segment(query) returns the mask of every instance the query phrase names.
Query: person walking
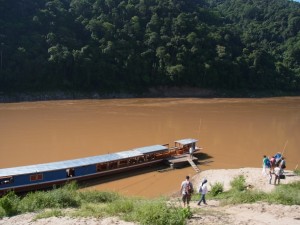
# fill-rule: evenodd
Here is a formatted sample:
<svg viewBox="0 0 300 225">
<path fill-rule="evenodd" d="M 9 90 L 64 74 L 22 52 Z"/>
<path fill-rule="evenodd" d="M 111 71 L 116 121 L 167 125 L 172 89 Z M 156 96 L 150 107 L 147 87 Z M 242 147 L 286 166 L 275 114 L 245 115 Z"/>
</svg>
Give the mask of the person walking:
<svg viewBox="0 0 300 225">
<path fill-rule="evenodd" d="M 201 197 L 197 204 L 198 205 L 200 205 L 203 200 L 203 202 L 206 206 L 207 205 L 205 197 L 208 191 L 207 184 L 207 180 L 205 177 L 200 185 L 199 190 L 200 195 L 201 193 Z"/>
<path fill-rule="evenodd" d="M 184 207 L 187 206 L 189 206 L 190 198 L 191 200 L 191 195 L 193 191 L 193 185 L 190 181 L 189 178 L 191 177 L 187 176 L 186 175 L 186 179 L 181 183 L 181 187 L 180 191 L 182 195 L 182 199 Z"/>
<path fill-rule="evenodd" d="M 274 169 L 275 178 L 274 183 L 275 186 L 276 184 L 276 180 L 279 186 L 280 183 L 280 180 L 281 170 L 279 166 L 276 166 Z"/>
</svg>

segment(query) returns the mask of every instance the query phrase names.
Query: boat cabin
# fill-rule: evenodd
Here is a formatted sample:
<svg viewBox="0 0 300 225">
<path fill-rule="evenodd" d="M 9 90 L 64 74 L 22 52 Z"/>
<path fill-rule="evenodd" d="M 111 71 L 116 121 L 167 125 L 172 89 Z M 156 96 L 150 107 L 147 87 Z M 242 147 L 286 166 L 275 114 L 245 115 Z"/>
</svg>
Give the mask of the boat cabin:
<svg viewBox="0 0 300 225">
<path fill-rule="evenodd" d="M 189 152 L 189 148 L 192 147 L 193 147 L 193 148 L 195 152 L 198 148 L 196 147 L 196 143 L 199 141 L 195 139 L 190 139 L 190 138 L 188 139 L 183 139 L 175 141 L 175 149 L 177 150 L 177 154 L 182 154 L 187 153 Z"/>
</svg>

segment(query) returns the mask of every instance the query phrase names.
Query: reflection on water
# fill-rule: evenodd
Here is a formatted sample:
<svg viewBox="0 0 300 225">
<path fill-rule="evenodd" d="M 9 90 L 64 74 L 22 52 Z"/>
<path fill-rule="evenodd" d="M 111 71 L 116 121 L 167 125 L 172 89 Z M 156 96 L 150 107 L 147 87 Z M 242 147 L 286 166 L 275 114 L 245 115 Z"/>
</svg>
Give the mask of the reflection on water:
<svg viewBox="0 0 300 225">
<path fill-rule="evenodd" d="M 198 99 L 194 98 L 178 99 L 141 99 L 57 101 L 22 103 L 0 104 L 0 168 L 71 159 L 115 152 L 149 145 L 170 143 L 171 147 L 175 140 L 186 138 L 196 138 L 206 154 L 212 158 L 204 159 L 200 166 L 202 170 L 218 168 L 260 167 L 263 154 L 271 155 L 281 150 L 286 157 L 288 169 L 294 169 L 299 162 L 300 130 L 300 97 L 290 98 L 281 98 L 249 99 Z M 99 179 L 98 185 L 92 187 L 103 190 L 115 190 L 128 195 L 139 195 L 148 197 L 157 196 L 179 190 L 180 183 L 187 174 L 191 176 L 195 174 L 191 166 L 183 169 L 160 173 L 155 170 L 150 172 L 128 176 L 119 176 L 117 180 L 105 178 L 105 182 Z"/>
</svg>

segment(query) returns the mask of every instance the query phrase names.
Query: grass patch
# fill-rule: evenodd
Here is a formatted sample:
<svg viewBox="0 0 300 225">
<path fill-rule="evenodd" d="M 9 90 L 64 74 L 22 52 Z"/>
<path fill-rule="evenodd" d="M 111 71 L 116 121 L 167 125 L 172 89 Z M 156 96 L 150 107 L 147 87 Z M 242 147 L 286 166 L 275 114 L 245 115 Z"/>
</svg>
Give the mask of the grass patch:
<svg viewBox="0 0 300 225">
<path fill-rule="evenodd" d="M 179 207 L 167 206 L 166 200 L 158 199 L 156 200 L 134 200 L 132 211 L 128 212 L 120 217 L 128 221 L 132 221 L 137 222 L 141 224 L 148 225 L 156 224 L 157 225 L 163 225 L 167 224 L 172 225 L 183 225 L 186 223 L 186 219 L 191 217 L 193 212 L 188 208 L 183 208 Z"/>
<path fill-rule="evenodd" d="M 273 203 L 277 203 L 287 205 L 300 205 L 300 181 L 289 184 L 279 185 L 270 195 L 268 199 L 268 202 Z"/>
<path fill-rule="evenodd" d="M 56 217 L 62 217 L 66 215 L 60 210 L 58 209 L 50 209 L 52 210 L 47 210 L 41 213 L 38 214 L 38 216 L 37 214 L 33 220 L 34 221 L 38 220 L 39 219 L 45 218 Z"/>
<path fill-rule="evenodd" d="M 296 169 L 292 172 L 294 172 L 294 174 L 300 176 L 300 169 Z"/>
<path fill-rule="evenodd" d="M 40 191 L 29 193 L 22 198 L 11 192 L 1 198 L 0 199 L 0 218 L 7 216 L 12 216 L 21 213 L 43 211 L 35 217 L 35 221 L 42 218 L 66 216 L 62 208 L 73 208 L 73 210 L 67 214 L 71 216 L 82 217 L 94 217 L 99 218 L 109 216 L 116 216 L 124 220 L 137 222 L 141 224 L 150 224 L 163 225 L 167 224 L 172 225 L 182 225 L 186 224 L 186 219 L 192 217 L 192 211 L 188 208 L 177 207 L 174 205 L 168 205 L 166 199 L 145 200 L 138 198 L 121 197 L 116 193 L 110 192 L 88 191 L 79 191 L 75 183 L 70 183 L 60 188 L 49 191 Z"/>
<path fill-rule="evenodd" d="M 208 194 L 208 197 L 214 199 L 221 200 L 221 204 L 233 204 L 252 203 L 256 202 L 261 201 L 267 202 L 275 204 L 294 205 L 300 205 L 300 182 L 296 182 L 289 184 L 282 184 L 276 187 L 271 193 L 267 193 L 260 191 L 253 190 L 249 190 L 245 189 L 245 182 L 243 177 L 239 176 L 234 179 L 231 183 L 232 189 L 226 192 L 218 193 L 216 196 L 214 192 Z"/>
<path fill-rule="evenodd" d="M 85 191 L 79 192 L 79 198 L 85 203 L 106 203 L 115 201 L 121 197 L 116 193 L 112 192 L 102 192 L 94 190 L 90 190 L 92 191 Z"/>
<path fill-rule="evenodd" d="M 191 218 L 192 214 L 191 210 L 189 208 L 185 208 L 172 206 L 168 206 L 166 200 L 163 199 L 147 200 L 129 197 L 131 198 L 123 197 L 109 203 L 103 204 L 102 203 L 98 204 L 94 203 L 84 204 L 82 207 L 71 214 L 72 216 L 87 217 L 98 217 L 96 218 L 111 216 L 116 216 L 126 221 L 130 221 L 137 222 L 140 224 L 149 224 L 163 225 L 167 224 L 172 225 L 182 225 L 186 224 L 186 219 Z"/>
<path fill-rule="evenodd" d="M 100 218 L 104 217 L 108 215 L 105 210 L 106 206 L 105 204 L 97 203 L 99 204 L 93 203 L 84 203 L 80 208 L 75 211 L 69 214 L 73 217 L 93 217 Z"/>
<path fill-rule="evenodd" d="M 80 206 L 81 202 L 77 190 L 78 188 L 75 182 L 67 184 L 61 188 L 55 189 L 51 191 L 40 191 L 29 193 L 22 198 L 18 197 L 15 193 L 11 192 L 0 198 L 0 216 L 2 217 L 7 216 L 11 216 L 22 213 L 29 212 L 33 212 L 44 209 L 51 208 L 57 208 L 76 207 Z"/>
<path fill-rule="evenodd" d="M 259 201 L 266 201 L 268 198 L 268 194 L 265 193 L 260 191 L 256 191 L 248 190 L 240 192 L 241 191 L 239 191 L 232 190 L 225 194 L 223 199 L 222 204 L 236 204 L 249 203 L 253 203 Z"/>
<path fill-rule="evenodd" d="M 107 205 L 107 210 L 106 210 L 109 215 L 124 215 L 133 211 L 136 203 L 137 205 L 138 201 L 130 198 L 124 198 L 112 202 L 108 204 Z"/>
<path fill-rule="evenodd" d="M 74 208 L 68 214 L 72 216 L 83 217 L 93 217 L 100 218 L 110 216 L 116 216 L 124 220 L 136 222 L 143 225 L 153 224 L 160 225 L 168 224 L 169 225 L 185 225 L 187 219 L 191 218 L 196 209 L 183 208 L 177 204 L 171 204 L 168 200 L 163 198 L 150 200 L 128 197 L 124 197 L 112 192 L 86 191 L 78 191 L 76 185 L 70 183 L 61 188 L 50 191 L 29 193 L 25 197 L 21 198 L 11 192 L 0 198 L 0 218 L 7 216 L 12 216 L 20 213 L 42 211 L 35 219 L 45 218 L 54 216 L 56 217 L 65 216 L 61 208 Z M 273 192 L 269 193 L 245 189 L 245 180 L 243 176 L 238 176 L 231 182 L 232 190 L 225 192 L 223 190 L 223 184 L 217 183 L 211 186 L 211 190 L 208 195 L 208 198 L 219 199 L 224 204 L 230 204 L 251 203 L 259 201 L 263 201 L 277 204 L 294 205 L 300 205 L 300 182 L 279 185 Z M 199 198 L 199 194 L 194 193 L 193 199 Z"/>
<path fill-rule="evenodd" d="M 48 208 L 57 208 L 76 207 L 80 206 L 80 199 L 77 191 L 78 187 L 77 187 L 76 183 L 72 182 L 67 184 L 61 188 L 55 189 L 51 191 L 44 192 L 40 191 L 29 193 L 23 198 L 20 201 L 18 205 L 18 211 L 22 213 L 27 212 L 32 212 Z"/>
</svg>

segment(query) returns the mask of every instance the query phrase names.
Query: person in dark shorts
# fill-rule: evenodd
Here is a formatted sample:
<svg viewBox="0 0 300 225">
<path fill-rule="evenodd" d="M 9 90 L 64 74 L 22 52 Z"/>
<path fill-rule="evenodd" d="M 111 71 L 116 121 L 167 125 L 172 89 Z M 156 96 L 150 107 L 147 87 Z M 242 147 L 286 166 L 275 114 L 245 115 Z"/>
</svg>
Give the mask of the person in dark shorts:
<svg viewBox="0 0 300 225">
<path fill-rule="evenodd" d="M 182 199 L 184 207 L 187 206 L 189 206 L 190 198 L 191 200 L 191 195 L 193 191 L 193 186 L 189 179 L 189 176 L 186 176 L 186 179 L 181 183 L 181 187 L 180 192 L 182 195 Z"/>
</svg>

